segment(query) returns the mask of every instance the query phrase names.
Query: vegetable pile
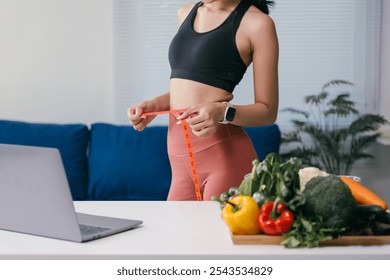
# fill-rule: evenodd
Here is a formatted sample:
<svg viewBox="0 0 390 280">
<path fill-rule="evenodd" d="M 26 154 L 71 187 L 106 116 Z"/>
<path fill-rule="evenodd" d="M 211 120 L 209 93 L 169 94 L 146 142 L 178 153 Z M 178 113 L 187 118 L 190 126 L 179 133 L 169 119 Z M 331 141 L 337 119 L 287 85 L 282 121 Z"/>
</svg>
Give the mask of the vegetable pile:
<svg viewBox="0 0 390 280">
<path fill-rule="evenodd" d="M 301 168 L 301 160 L 294 158 L 282 162 L 278 154 L 272 152 L 262 161 L 254 160 L 252 172 L 244 177 L 240 185 L 232 187 L 218 197 L 212 199 L 220 203 L 222 211 L 222 217 L 232 234 L 239 235 L 250 235 L 263 234 L 272 236 L 281 235 L 287 237 L 280 243 L 288 248 L 305 247 L 319 247 L 323 241 L 334 239 L 344 235 L 390 235 L 390 213 L 387 209 L 386 202 L 367 188 L 349 177 L 329 174 L 314 167 Z"/>
</svg>

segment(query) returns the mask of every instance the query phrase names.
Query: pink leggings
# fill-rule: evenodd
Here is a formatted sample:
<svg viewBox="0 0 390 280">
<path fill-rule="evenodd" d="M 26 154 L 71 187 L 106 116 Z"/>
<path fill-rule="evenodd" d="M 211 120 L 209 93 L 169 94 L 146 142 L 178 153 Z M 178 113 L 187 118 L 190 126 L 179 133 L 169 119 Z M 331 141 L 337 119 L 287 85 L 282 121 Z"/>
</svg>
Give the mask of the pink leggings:
<svg viewBox="0 0 390 280">
<path fill-rule="evenodd" d="M 252 169 L 252 162 L 257 156 L 251 140 L 242 128 L 238 126 L 220 124 L 216 132 L 211 136 L 204 138 L 200 138 L 192 134 L 190 129 L 190 135 L 198 177 L 200 182 L 203 200 L 210 200 L 212 196 L 218 196 L 233 186 L 239 186 L 245 174 L 250 173 Z M 168 153 L 172 170 L 172 180 L 168 196 L 168 200 L 196 200 L 195 189 L 186 145 L 182 125 L 176 124 L 177 120 L 174 116 L 170 115 L 168 134 Z"/>
</svg>

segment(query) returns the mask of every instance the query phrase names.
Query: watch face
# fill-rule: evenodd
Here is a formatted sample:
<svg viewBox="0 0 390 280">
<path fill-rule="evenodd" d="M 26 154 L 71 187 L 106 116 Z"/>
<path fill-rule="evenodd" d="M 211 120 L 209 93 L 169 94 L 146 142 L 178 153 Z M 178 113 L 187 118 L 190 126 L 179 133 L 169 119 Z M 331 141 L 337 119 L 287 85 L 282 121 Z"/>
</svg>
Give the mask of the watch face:
<svg viewBox="0 0 390 280">
<path fill-rule="evenodd" d="M 236 111 L 236 109 L 232 107 L 229 107 L 227 110 L 225 118 L 226 118 L 226 120 L 230 122 L 234 120 L 235 115 Z"/>
</svg>

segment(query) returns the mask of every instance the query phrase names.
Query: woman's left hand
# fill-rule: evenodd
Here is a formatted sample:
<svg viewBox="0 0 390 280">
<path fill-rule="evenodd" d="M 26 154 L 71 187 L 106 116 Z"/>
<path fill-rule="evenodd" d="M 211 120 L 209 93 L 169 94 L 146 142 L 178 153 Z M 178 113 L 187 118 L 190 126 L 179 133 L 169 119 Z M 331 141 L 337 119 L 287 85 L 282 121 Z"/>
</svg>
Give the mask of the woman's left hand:
<svg viewBox="0 0 390 280">
<path fill-rule="evenodd" d="M 223 119 L 224 110 L 226 106 L 224 103 L 218 102 L 213 103 L 205 103 L 193 106 L 181 114 L 177 121 L 185 120 L 192 130 L 193 134 L 199 137 L 203 138 L 212 135 L 217 129 L 220 120 Z"/>
</svg>

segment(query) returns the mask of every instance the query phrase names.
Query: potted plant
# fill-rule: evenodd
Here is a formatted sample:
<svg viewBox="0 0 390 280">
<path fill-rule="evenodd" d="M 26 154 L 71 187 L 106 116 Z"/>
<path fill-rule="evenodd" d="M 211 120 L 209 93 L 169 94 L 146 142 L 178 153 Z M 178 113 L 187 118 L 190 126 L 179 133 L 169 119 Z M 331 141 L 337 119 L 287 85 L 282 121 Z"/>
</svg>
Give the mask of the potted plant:
<svg viewBox="0 0 390 280">
<path fill-rule="evenodd" d="M 341 175 L 349 175 L 353 165 L 357 160 L 369 158 L 374 158 L 371 154 L 367 152 L 367 148 L 380 136 L 378 130 L 381 125 L 389 122 L 382 116 L 374 114 L 365 114 L 361 115 L 355 107 L 355 103 L 351 101 L 349 93 L 339 94 L 332 99 L 328 90 L 330 86 L 352 85 L 352 83 L 342 80 L 333 80 L 323 86 L 319 94 L 304 97 L 305 103 L 309 105 L 309 111 L 300 110 L 292 108 L 287 108 L 281 111 L 296 115 L 299 117 L 291 119 L 294 130 L 282 134 L 281 151 L 281 157 L 284 158 L 296 157 L 302 160 L 302 166 L 313 166 L 332 174 Z"/>
</svg>

